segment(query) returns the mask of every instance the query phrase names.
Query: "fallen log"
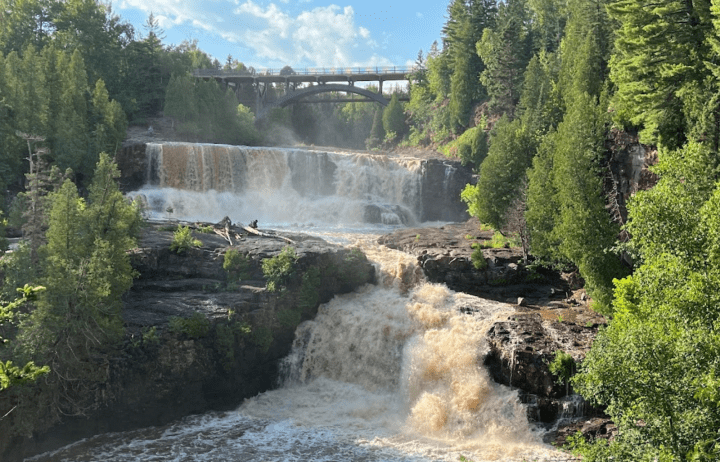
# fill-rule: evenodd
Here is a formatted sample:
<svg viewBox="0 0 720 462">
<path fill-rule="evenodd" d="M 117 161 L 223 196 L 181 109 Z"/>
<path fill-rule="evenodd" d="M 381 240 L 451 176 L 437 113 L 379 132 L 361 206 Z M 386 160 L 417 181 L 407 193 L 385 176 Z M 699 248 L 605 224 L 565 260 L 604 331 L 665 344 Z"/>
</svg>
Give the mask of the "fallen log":
<svg viewBox="0 0 720 462">
<path fill-rule="evenodd" d="M 262 237 L 275 238 L 283 240 L 293 245 L 296 245 L 296 242 L 286 237 L 275 234 L 266 233 L 259 231 L 259 230 L 249 226 L 239 225 L 243 230 L 250 234 L 256 235 Z"/>
</svg>

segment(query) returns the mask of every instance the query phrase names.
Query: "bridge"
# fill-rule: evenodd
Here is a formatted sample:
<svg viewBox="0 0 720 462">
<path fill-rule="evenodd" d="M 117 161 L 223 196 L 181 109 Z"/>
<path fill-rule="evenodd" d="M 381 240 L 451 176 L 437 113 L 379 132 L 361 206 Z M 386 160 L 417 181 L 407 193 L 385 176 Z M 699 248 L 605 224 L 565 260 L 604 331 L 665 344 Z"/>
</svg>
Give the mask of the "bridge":
<svg viewBox="0 0 720 462">
<path fill-rule="evenodd" d="M 252 68 L 243 70 L 205 69 L 193 71 L 193 77 L 205 79 L 214 79 L 223 86 L 233 88 L 240 101 L 243 88 L 252 87 L 255 97 L 254 103 L 258 120 L 274 107 L 283 107 L 319 93 L 331 92 L 362 95 L 363 99 L 314 99 L 306 102 L 376 102 L 385 106 L 390 103 L 382 94 L 383 82 L 409 80 L 411 75 L 425 70 L 419 67 L 407 67 L 387 66 L 382 67 L 348 68 L 308 68 L 300 70 L 293 70 L 288 67 L 281 69 L 266 69 L 259 71 Z M 355 82 L 378 82 L 378 94 L 361 87 L 355 86 Z M 282 95 L 277 96 L 277 86 L 281 87 Z"/>
</svg>

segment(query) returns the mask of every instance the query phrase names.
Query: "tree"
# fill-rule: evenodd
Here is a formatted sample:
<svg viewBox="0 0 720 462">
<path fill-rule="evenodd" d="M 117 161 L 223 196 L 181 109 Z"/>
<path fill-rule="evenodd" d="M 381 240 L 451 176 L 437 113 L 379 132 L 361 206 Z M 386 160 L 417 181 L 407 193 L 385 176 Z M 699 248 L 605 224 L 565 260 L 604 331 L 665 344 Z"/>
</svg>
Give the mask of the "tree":
<svg viewBox="0 0 720 462">
<path fill-rule="evenodd" d="M 490 109 L 499 114 L 507 114 L 511 119 L 514 115 L 515 107 L 519 100 L 524 71 L 530 58 L 531 35 L 528 26 L 528 13 L 525 0 L 512 0 L 501 5 L 498 12 L 498 18 L 494 28 L 488 28 L 483 31 L 482 39 L 477 43 L 477 53 L 482 59 L 485 64 L 485 68 L 480 77 L 490 99 Z"/>
<path fill-rule="evenodd" d="M 376 108 L 371 129 L 369 137 L 367 141 L 367 147 L 370 148 L 378 146 L 382 143 L 385 138 L 385 132 L 383 124 L 383 110 L 380 108 Z"/>
<path fill-rule="evenodd" d="M 394 93 L 389 104 L 384 110 L 382 116 L 382 123 L 386 136 L 392 132 L 397 137 L 403 137 L 407 130 L 407 126 L 405 122 L 405 115 L 401 104 L 396 93 Z"/>
<path fill-rule="evenodd" d="M 617 0 L 607 4 L 607 12 L 621 25 L 616 32 L 615 46 L 616 50 L 610 62 L 610 77 L 617 87 L 613 106 L 616 122 L 641 127 L 641 139 L 647 143 L 659 142 L 672 149 L 683 145 L 688 122 L 683 116 L 684 96 L 695 84 L 703 83 L 709 72 L 703 62 L 708 61 L 709 51 L 707 38 L 711 31 L 709 1 L 690 2 L 682 0 Z"/>
<path fill-rule="evenodd" d="M 506 116 L 497 122 L 491 134 L 490 145 L 487 156 L 480 166 L 480 174 L 476 185 L 467 185 L 460 198 L 468 204 L 470 214 L 477 217 L 483 223 L 489 224 L 497 229 L 501 229 L 505 224 L 506 219 L 505 213 L 516 198 L 526 170 L 530 166 L 535 150 L 535 143 L 519 119 L 511 122 Z"/>
<path fill-rule="evenodd" d="M 583 364 L 580 375 L 575 378 L 576 389 L 594 402 L 603 404 L 620 429 L 618 441 L 602 449 L 605 457 L 626 454 L 625 459 L 637 460 L 663 456 L 668 460 L 715 460 L 720 453 L 716 432 L 720 424 L 720 381 L 717 376 L 720 354 L 720 326 L 717 322 L 720 304 L 720 232 L 720 191 L 715 180 L 718 164 L 716 153 L 699 143 L 689 143 L 680 150 L 663 152 L 655 170 L 660 176 L 660 182 L 651 190 L 638 192 L 628 206 L 630 218 L 627 227 L 632 237 L 630 243 L 642 262 L 632 276 L 615 281 L 614 316 L 607 328 L 600 332 Z"/>
<path fill-rule="evenodd" d="M 27 362 L 24 366 L 20 367 L 15 365 L 13 360 L 4 360 L 0 359 L 0 392 L 11 387 L 17 386 L 32 382 L 49 372 L 49 366 L 38 367 L 33 361 Z M 46 289 L 41 286 L 32 287 L 26 284 L 23 288 L 18 288 L 21 298 L 9 303 L 4 304 L 0 304 L 0 329 L 6 324 L 13 323 L 16 316 L 15 310 L 25 303 L 36 298 L 36 294 Z M 8 340 L 0 337 L 0 342 L 4 343 Z"/>
<path fill-rule="evenodd" d="M 121 296 L 131 286 L 133 274 L 127 251 L 134 247 L 141 220 L 138 207 L 126 201 L 116 184 L 119 172 L 108 156 L 102 153 L 97 166 L 87 201 L 79 197 L 76 186 L 68 179 L 53 196 L 45 252 L 43 285 L 48 289 L 38 298 L 37 308 L 22 327 L 18 342 L 27 356 L 51 367 L 51 373 L 47 380 L 51 383 L 48 406 L 55 417 L 60 413 L 81 415 L 93 401 L 93 393 L 98 384 L 106 380 L 104 369 L 97 365 L 103 354 L 114 347 L 122 335 Z"/>
</svg>

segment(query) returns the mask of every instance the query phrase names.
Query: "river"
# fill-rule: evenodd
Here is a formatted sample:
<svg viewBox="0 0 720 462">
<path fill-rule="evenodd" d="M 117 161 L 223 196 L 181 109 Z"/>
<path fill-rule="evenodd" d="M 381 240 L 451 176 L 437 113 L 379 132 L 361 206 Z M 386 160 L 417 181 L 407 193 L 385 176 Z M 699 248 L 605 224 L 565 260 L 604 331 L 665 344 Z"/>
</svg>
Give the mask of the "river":
<svg viewBox="0 0 720 462">
<path fill-rule="evenodd" d="M 42 461 L 458 461 L 462 456 L 474 461 L 566 461 L 569 456 L 542 442 L 543 430 L 532 426 L 515 390 L 493 382 L 481 364 L 486 350 L 485 335 L 494 320 L 509 316 L 512 306 L 452 291 L 443 285 L 427 283 L 412 256 L 375 245 L 377 236 L 403 224 L 417 224 L 420 163 L 410 159 L 397 161 L 377 156 L 328 156 L 334 168 L 323 167 L 316 159 L 302 162 L 286 150 L 251 152 L 241 160 L 216 151 L 196 155 L 197 148 L 185 144 L 190 160 L 179 162 L 177 145 L 172 158 L 155 145 L 148 148 L 156 178 L 132 195 L 143 197 L 153 218 L 217 221 L 227 214 L 234 220 L 257 219 L 272 229 L 301 229 L 341 244 L 360 246 L 376 267 L 378 283 L 322 304 L 315 319 L 298 325 L 292 352 L 284 361 L 278 388 L 247 400 L 235 410 L 192 416 L 165 426 L 97 436 L 29 460 Z M 366 223 L 368 206 L 382 208 L 378 223 Z M 254 173 L 243 178 L 231 169 L 233 162 Z M 208 164 L 225 179 L 207 174 Z M 250 167 L 253 156 L 259 160 Z"/>
</svg>

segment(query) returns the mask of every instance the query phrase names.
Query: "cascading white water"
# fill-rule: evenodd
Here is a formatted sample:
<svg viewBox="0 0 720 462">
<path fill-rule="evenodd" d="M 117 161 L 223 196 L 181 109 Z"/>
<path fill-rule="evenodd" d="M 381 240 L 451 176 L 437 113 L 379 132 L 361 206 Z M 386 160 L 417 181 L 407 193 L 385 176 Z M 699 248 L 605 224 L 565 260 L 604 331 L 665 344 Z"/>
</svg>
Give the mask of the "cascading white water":
<svg viewBox="0 0 720 462">
<path fill-rule="evenodd" d="M 150 217 L 157 219 L 173 218 L 188 221 L 218 221 L 227 215 L 234 221 L 247 222 L 256 219 L 262 223 L 280 227 L 294 224 L 321 226 L 354 226 L 364 223 L 395 225 L 416 223 L 420 207 L 421 160 L 408 158 L 392 158 L 382 155 L 326 152 L 284 148 L 256 148 L 240 146 L 210 145 L 183 143 L 147 144 L 148 168 L 147 185 L 131 195 L 145 199 Z"/>
<path fill-rule="evenodd" d="M 509 316 L 511 306 L 451 291 L 443 285 L 426 283 L 414 256 L 375 245 L 381 224 L 369 230 L 353 205 L 370 203 L 401 204 L 410 210 L 419 193 L 417 178 L 418 160 L 396 160 L 364 154 L 313 153 L 275 150 L 179 144 L 149 146 L 151 185 L 141 190 L 155 215 L 216 221 L 228 214 L 235 221 L 255 219 L 272 223 L 314 223 L 310 230 L 360 247 L 376 267 L 378 286 L 367 285 L 355 293 L 339 296 L 321 306 L 315 319 L 299 325 L 291 354 L 286 358 L 279 388 L 246 400 L 236 411 L 193 416 L 167 426 L 93 437 L 33 460 L 112 461 L 158 460 L 207 461 L 434 461 L 457 461 L 461 455 L 475 461 L 563 461 L 568 457 L 541 442 L 541 434 L 528 424 L 525 409 L 514 390 L 493 382 L 482 364 L 486 348 L 485 334 L 494 321 Z M 341 230 L 319 230 L 317 224 L 340 225 Z"/>
<path fill-rule="evenodd" d="M 299 325 L 291 356 L 286 359 L 283 383 L 276 389 L 247 400 L 235 411 L 190 417 L 169 426 L 98 436 L 35 459 L 84 461 L 179 460 L 208 461 L 224 460 L 261 461 L 457 461 L 461 455 L 475 461 L 542 461 L 565 460 L 566 456 L 541 443 L 541 434 L 532 429 L 515 390 L 492 382 L 482 364 L 485 348 L 485 334 L 495 320 L 508 317 L 509 305 L 454 292 L 443 285 L 426 283 L 410 255 L 356 241 L 375 262 L 381 275 L 379 286 L 366 286 L 357 292 L 337 297 L 321 307 L 315 319 Z"/>
</svg>

